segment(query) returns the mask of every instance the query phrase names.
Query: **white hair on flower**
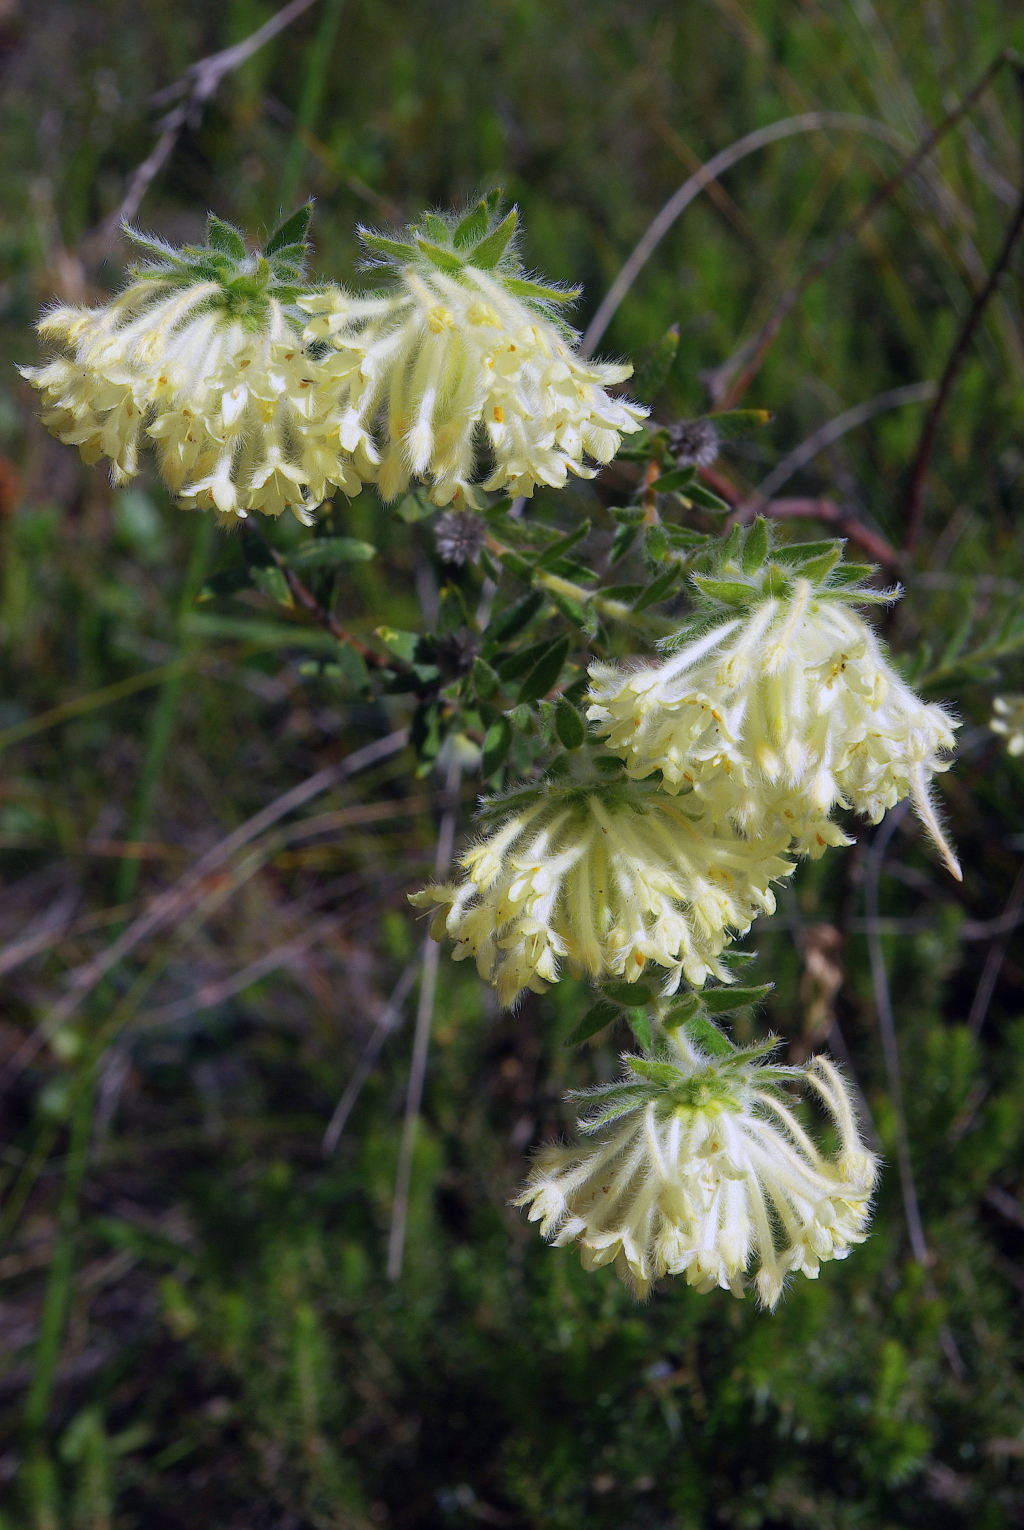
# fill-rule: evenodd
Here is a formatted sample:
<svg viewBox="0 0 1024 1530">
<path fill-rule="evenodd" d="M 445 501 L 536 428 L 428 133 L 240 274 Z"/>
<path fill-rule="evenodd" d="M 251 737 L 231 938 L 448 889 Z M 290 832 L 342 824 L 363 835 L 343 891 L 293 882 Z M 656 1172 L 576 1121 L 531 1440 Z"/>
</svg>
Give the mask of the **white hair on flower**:
<svg viewBox="0 0 1024 1530">
<path fill-rule="evenodd" d="M 864 592 L 823 591 L 797 573 L 779 596 L 756 592 L 741 616 L 724 617 L 656 665 L 633 668 L 598 662 L 591 666 L 588 716 L 632 777 L 644 778 L 659 770 L 668 793 L 692 793 L 716 821 L 727 817 L 748 835 L 785 826 L 799 851 L 818 856 L 826 846 L 850 842 L 829 816 L 837 806 L 851 808 L 877 824 L 886 810 L 908 795 L 954 876 L 959 866 L 941 828 L 929 791 L 933 775 L 948 768 L 957 722 L 943 706 L 923 701 L 893 670 L 869 624 L 847 603 Z"/>
<path fill-rule="evenodd" d="M 436 939 L 452 938 L 456 960 L 473 957 L 482 976 L 495 987 L 502 1004 L 511 1004 L 525 987 L 539 992 L 558 979 L 563 960 L 575 973 L 635 981 L 650 963 L 666 970 L 665 992 L 673 992 L 683 976 L 697 988 L 710 976 L 730 981 L 719 957 L 728 940 L 747 931 L 756 915 L 776 909 L 771 883 L 789 875 L 794 865 L 780 853 L 787 841 L 785 834 L 751 843 L 727 825 L 716 826 L 667 795 L 641 784 L 593 779 L 556 780 L 491 804 L 498 823 L 460 858 L 465 878 L 411 895 L 415 906 L 437 909 L 430 931 Z"/>
<path fill-rule="evenodd" d="M 618 1276 L 641 1298 L 663 1275 L 680 1274 L 701 1293 L 720 1287 L 742 1297 L 752 1265 L 756 1292 L 762 1305 L 774 1309 L 791 1272 L 816 1278 L 823 1261 L 844 1258 L 865 1237 L 878 1165 L 860 1138 L 847 1087 L 837 1069 L 825 1057 L 815 1057 L 805 1070 L 767 1066 L 738 1051 L 728 1058 L 709 1058 L 677 1032 L 657 1059 L 625 1055 L 626 1077 L 615 1084 L 589 1092 L 594 1108 L 578 1125 L 595 1139 L 575 1146 L 550 1145 L 538 1154 L 528 1184 L 516 1201 L 555 1246 L 577 1245 L 585 1270 L 613 1263 Z M 799 1078 L 808 1083 L 840 1136 L 837 1157 L 825 1158 L 795 1115 L 780 1085 Z"/>
<path fill-rule="evenodd" d="M 576 294 L 523 279 L 514 251 L 515 209 L 498 223 L 496 199 L 492 196 L 459 220 L 430 214 L 398 241 L 362 230 L 367 245 L 390 263 L 395 284 L 385 296 L 362 301 L 336 287 L 300 300 L 311 317 L 306 336 L 334 346 L 343 360 L 353 421 L 368 431 L 379 415 L 384 438 L 378 484 L 386 501 L 403 493 L 413 478 L 425 481 L 435 504 L 476 505 L 475 487 L 531 497 L 537 484 L 563 488 L 568 474 L 593 477 L 585 457 L 600 465 L 613 458 L 623 435 L 636 431 L 648 411 L 635 403 L 612 397 L 606 390 L 632 375 L 630 365 L 583 360 L 574 349 L 575 334 L 554 317 L 555 307 Z M 475 482 L 479 460 L 489 454 L 492 470 L 481 484 Z"/>
<path fill-rule="evenodd" d="M 232 249 L 173 249 L 142 240 L 162 258 L 141 270 L 120 294 L 98 308 L 58 306 L 38 325 L 43 339 L 57 343 L 62 353 L 44 365 L 21 369 L 26 379 L 44 395 L 43 424 L 62 441 L 77 446 L 87 464 L 108 458 L 114 483 L 124 483 L 138 472 L 140 446 L 153 442 L 164 483 L 183 506 L 213 510 L 226 519 L 243 518 L 253 509 L 276 517 L 289 508 L 303 524 L 311 524 L 312 511 L 336 486 L 353 495 L 375 472 L 375 452 L 366 432 L 351 434 L 342 444 L 340 413 L 331 407 L 328 379 L 301 344 L 301 319 L 290 312 L 301 261 L 248 255 L 239 233 L 211 219 L 223 242 L 238 241 Z"/>
</svg>

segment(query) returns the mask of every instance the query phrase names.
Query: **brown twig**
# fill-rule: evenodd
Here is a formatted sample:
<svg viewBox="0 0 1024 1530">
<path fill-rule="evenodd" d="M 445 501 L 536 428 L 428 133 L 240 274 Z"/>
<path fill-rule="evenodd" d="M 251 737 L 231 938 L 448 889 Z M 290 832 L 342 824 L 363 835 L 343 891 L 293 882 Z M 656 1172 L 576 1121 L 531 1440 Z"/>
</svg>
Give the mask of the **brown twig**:
<svg viewBox="0 0 1024 1530">
<path fill-rule="evenodd" d="M 757 514 L 779 519 L 810 519 L 835 527 L 849 540 L 860 546 L 871 559 L 884 567 L 898 568 L 902 560 L 900 552 L 850 512 L 831 500 L 814 498 L 777 498 L 765 502 L 746 494 L 715 468 L 698 468 L 699 477 L 734 509 L 726 524 L 726 529 L 735 524 L 746 524 Z"/>
<path fill-rule="evenodd" d="M 348 644 L 358 652 L 369 668 L 384 668 L 392 661 L 371 649 L 342 626 L 328 609 L 323 606 L 290 567 L 281 553 L 260 537 L 264 548 L 282 574 L 293 597 L 316 621 L 323 628 L 340 643 Z"/>
<path fill-rule="evenodd" d="M 134 217 L 148 188 L 170 158 L 184 127 L 198 127 L 206 105 L 216 92 L 225 76 L 239 68 L 261 48 L 313 5 L 316 0 L 291 0 L 260 27 L 240 42 L 191 64 L 179 79 L 153 96 L 154 105 L 178 102 L 157 124 L 158 138 L 152 151 L 130 176 L 120 206 L 82 242 L 83 253 L 99 255 L 117 235 L 122 225 Z"/>
<path fill-rule="evenodd" d="M 713 373 L 709 383 L 709 391 L 717 408 L 730 409 L 743 395 L 758 372 L 779 330 L 806 290 L 854 240 L 860 231 L 899 188 L 931 154 L 941 140 L 971 109 L 1003 66 L 1017 61 L 1011 50 L 1004 50 L 994 60 L 959 104 L 944 117 L 889 179 L 885 181 L 820 256 L 780 298 L 760 331 Z"/>
<path fill-rule="evenodd" d="M 1024 190 L 1022 190 L 1014 216 L 1007 230 L 1001 250 L 985 284 L 977 294 L 946 364 L 935 399 L 925 419 L 910 475 L 904 510 L 905 523 L 904 546 L 909 551 L 913 549 L 921 529 L 924 503 L 924 486 L 935 442 L 938 424 L 966 355 L 987 306 L 1008 266 L 1015 246 L 1024 226 Z"/>
</svg>

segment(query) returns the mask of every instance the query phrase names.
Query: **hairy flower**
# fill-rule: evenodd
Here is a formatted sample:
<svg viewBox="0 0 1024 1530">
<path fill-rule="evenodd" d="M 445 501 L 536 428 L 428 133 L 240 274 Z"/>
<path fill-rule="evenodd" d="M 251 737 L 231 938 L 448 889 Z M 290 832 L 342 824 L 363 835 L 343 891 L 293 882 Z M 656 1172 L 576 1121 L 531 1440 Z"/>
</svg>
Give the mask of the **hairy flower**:
<svg viewBox="0 0 1024 1530">
<path fill-rule="evenodd" d="M 1024 755 L 1024 695 L 1012 694 L 993 698 L 993 714 L 989 725 L 992 731 L 1005 737 L 1007 752 L 1012 756 Z"/>
<path fill-rule="evenodd" d="M 872 629 L 848 603 L 866 593 L 818 587 L 807 577 L 786 578 L 776 569 L 783 594 L 751 587 L 751 600 L 739 615 L 723 615 L 657 665 L 629 668 L 602 663 L 592 665 L 589 716 L 631 776 L 640 779 L 660 770 L 667 792 L 694 794 L 716 821 L 727 816 L 742 832 L 754 835 L 785 826 L 799 851 L 819 855 L 826 845 L 849 842 L 828 816 L 836 806 L 852 808 L 875 824 L 892 805 L 908 795 L 955 876 L 960 870 L 938 822 L 928 789 L 934 773 L 948 769 L 956 721 L 939 705 L 922 701 L 890 666 Z M 743 586 L 726 585 L 723 580 L 702 580 L 703 589 L 735 595 Z"/>
<path fill-rule="evenodd" d="M 462 855 L 463 881 L 427 888 L 410 899 L 418 907 L 438 906 L 430 931 L 436 939 L 452 938 L 455 959 L 475 958 L 480 974 L 496 988 L 502 1004 L 511 1004 L 525 987 L 539 992 L 557 980 L 563 959 L 575 973 L 635 981 L 649 962 L 667 970 L 665 992 L 674 991 L 682 975 L 696 987 L 710 975 L 730 980 L 718 957 L 728 940 L 746 931 L 758 913 L 775 911 L 771 881 L 787 876 L 794 867 L 779 854 L 785 835 L 749 843 L 728 826 L 716 826 L 665 794 L 622 778 L 601 781 L 596 772 L 588 779 L 558 778 L 489 804 L 487 834 Z"/>
<path fill-rule="evenodd" d="M 711 419 L 697 419 L 678 421 L 668 428 L 669 448 L 679 467 L 693 466 L 706 467 L 712 465 L 719 455 L 720 442 L 717 428 Z"/>
<path fill-rule="evenodd" d="M 592 1093 L 596 1108 L 577 1124 L 596 1139 L 576 1146 L 551 1146 L 539 1152 L 529 1182 L 516 1201 L 557 1247 L 576 1243 L 587 1271 L 613 1262 L 617 1274 L 640 1298 L 664 1274 L 682 1274 L 702 1294 L 718 1286 L 742 1297 L 747 1273 L 754 1267 L 754 1287 L 763 1306 L 775 1308 L 789 1273 L 801 1271 L 814 1280 L 823 1261 L 844 1258 L 866 1235 L 877 1164 L 860 1139 L 847 1087 L 834 1065 L 819 1055 L 804 1070 L 767 1066 L 740 1052 L 712 1059 L 679 1035 L 657 1059 L 625 1055 L 626 1078 Z M 796 1118 L 781 1085 L 801 1076 L 829 1115 L 840 1139 L 836 1158 L 825 1158 Z"/>
<path fill-rule="evenodd" d="M 334 346 L 345 378 L 351 418 L 359 429 L 371 430 L 379 415 L 384 439 L 378 486 L 386 501 L 404 492 L 413 477 L 425 481 L 435 504 L 475 504 L 474 485 L 481 458 L 491 461 L 482 488 L 530 497 L 538 483 L 562 488 L 568 474 L 594 476 L 584 457 L 603 464 L 614 456 L 623 434 L 638 430 L 646 409 L 606 392 L 631 374 L 631 366 L 585 360 L 574 351 L 574 334 L 553 315 L 574 293 L 524 279 L 514 251 L 515 209 L 499 222 L 496 197 L 491 196 L 457 220 L 429 214 L 399 241 L 363 230 L 362 236 L 372 254 L 391 268 L 395 283 L 385 295 L 364 301 L 335 288 L 302 301 L 311 318 L 306 337 Z"/>
<path fill-rule="evenodd" d="M 60 353 L 44 366 L 23 368 L 24 375 L 43 394 L 43 423 L 63 442 L 77 446 L 88 464 L 108 457 L 114 482 L 123 483 L 138 472 L 140 446 L 154 443 L 162 477 L 181 505 L 214 510 L 224 517 L 244 517 L 253 508 L 275 517 L 288 508 L 307 525 L 316 506 L 337 486 L 352 494 L 375 472 L 373 449 L 365 433 L 341 445 L 339 412 L 326 407 L 323 372 L 302 346 L 300 317 L 294 309 L 305 246 L 300 240 L 267 257 L 248 254 L 239 232 L 211 217 L 209 247 L 177 249 L 132 235 L 159 257 L 137 270 L 125 290 L 98 308 L 60 306 L 42 318 L 40 332 Z"/>
<path fill-rule="evenodd" d="M 433 527 L 437 551 L 443 561 L 458 566 L 478 561 L 486 543 L 487 527 L 480 515 L 472 511 L 451 510 L 437 517 Z"/>
</svg>

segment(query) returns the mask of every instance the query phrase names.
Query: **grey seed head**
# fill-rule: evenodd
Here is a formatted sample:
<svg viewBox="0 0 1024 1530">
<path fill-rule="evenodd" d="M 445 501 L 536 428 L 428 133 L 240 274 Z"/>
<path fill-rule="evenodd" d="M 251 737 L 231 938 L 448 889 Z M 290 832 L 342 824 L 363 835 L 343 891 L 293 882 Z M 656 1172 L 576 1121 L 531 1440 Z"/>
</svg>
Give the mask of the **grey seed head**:
<svg viewBox="0 0 1024 1530">
<path fill-rule="evenodd" d="M 713 422 L 707 418 L 679 421 L 670 427 L 668 433 L 670 448 L 679 467 L 693 466 L 708 467 L 718 458 L 720 444 L 718 432 Z"/>
<path fill-rule="evenodd" d="M 435 542 L 439 556 L 446 563 L 461 566 L 468 562 L 477 563 L 486 541 L 486 526 L 481 516 L 471 511 L 446 511 L 434 523 Z"/>
</svg>

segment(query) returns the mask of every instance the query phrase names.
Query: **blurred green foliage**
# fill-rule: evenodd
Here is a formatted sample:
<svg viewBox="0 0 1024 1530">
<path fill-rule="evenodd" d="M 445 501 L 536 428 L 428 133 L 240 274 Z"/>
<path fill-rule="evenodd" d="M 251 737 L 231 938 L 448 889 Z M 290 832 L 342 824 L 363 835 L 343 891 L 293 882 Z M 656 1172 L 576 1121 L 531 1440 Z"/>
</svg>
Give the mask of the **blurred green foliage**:
<svg viewBox="0 0 1024 1530">
<path fill-rule="evenodd" d="M 979 1038 L 966 1023 L 1020 865 L 1024 768 L 983 732 L 994 688 L 1023 688 L 1020 661 L 993 634 L 1019 619 L 1024 581 L 1024 351 L 1019 258 L 987 313 L 939 432 L 923 537 L 887 638 L 965 717 L 965 758 L 942 786 L 966 881 L 953 889 L 905 820 L 885 861 L 881 900 L 918 1194 L 933 1264 L 911 1260 L 896 1173 L 885 1172 L 874 1235 L 847 1263 L 795 1286 L 776 1315 L 672 1283 L 639 1308 L 607 1270 L 588 1276 L 507 1208 L 529 1146 L 570 1128 L 561 1093 L 614 1072 L 610 1041 L 572 1055 L 561 1045 L 590 1000 L 572 981 L 499 1015 L 473 973 L 444 961 L 401 1282 L 383 1276 L 409 1051 L 401 1031 L 387 1043 L 332 1157 L 321 1137 L 378 1013 L 421 939 L 404 896 L 433 866 L 439 787 L 399 757 L 333 792 L 336 833 L 275 845 L 233 892 L 210 885 L 204 918 L 170 931 L 110 973 L 93 1003 L 20 1069 L 13 1060 L 75 971 L 116 933 L 144 897 L 297 781 L 405 720 L 401 699 L 369 703 L 353 677 L 310 662 L 320 633 L 301 641 L 272 588 L 193 603 L 186 578 L 238 567 L 241 544 L 172 509 L 150 479 L 119 493 L 43 434 L 12 367 L 0 385 L 0 906 L 4 1146 L 0 1154 L 0 1523 L 5 1527 L 457 1527 L 464 1524 L 642 1530 L 1008 1527 L 1024 1523 L 1024 953 L 1013 929 Z M 1024 20 L 1013 0 L 493 0 L 323 0 L 223 83 L 144 200 L 138 222 L 170 238 L 199 238 L 207 208 L 260 233 L 298 196 L 317 196 L 316 261 L 323 273 L 358 282 L 356 222 L 379 226 L 502 183 L 524 211 L 527 261 L 550 278 L 584 284 L 583 325 L 653 215 L 694 166 L 751 129 L 809 109 L 857 113 L 874 129 L 798 135 L 743 161 L 673 227 L 622 306 L 604 343 L 642 363 L 674 322 L 681 342 L 658 403 L 664 420 L 706 409 L 708 375 L 759 327 L 776 300 L 1003 46 L 1024 49 Z M 0 7 L 0 341 L 7 362 L 31 359 L 39 303 L 98 298 L 118 281 L 126 250 L 94 237 L 153 143 L 150 97 L 198 58 L 244 37 L 273 12 L 264 2 L 11 0 Z M 1002 237 L 1021 178 L 1021 108 L 1009 70 L 800 302 L 743 402 L 775 411 L 771 428 L 729 443 L 722 471 L 744 490 L 829 418 L 888 389 L 937 376 Z M 755 927 L 756 977 L 777 983 L 764 1016 L 798 1055 L 844 1041 L 891 1165 L 895 1144 L 861 915 L 868 833 L 852 849 L 803 867 L 777 921 Z M 316 586 L 355 632 L 416 629 L 438 595 L 429 525 L 387 513 L 371 492 L 333 508 L 326 530 L 379 548 Z M 822 452 L 793 480 L 793 493 L 837 499 L 898 546 L 903 488 L 923 417 L 920 404 L 881 414 Z M 629 469 L 614 466 L 599 484 L 537 501 L 536 516 L 564 524 L 586 512 L 607 552 Z M 69 1304 L 43 1426 L 25 1432 L 45 1288 Z M 141 861 L 124 855 L 154 739 L 166 725 L 171 748 L 153 779 Z M 327 913 L 336 925 L 276 968 L 259 964 Z M 60 1198 L 75 1168 L 76 1121 L 84 1180 L 72 1213 Z M 284 521 L 264 533 L 285 554 L 307 535 Z M 186 677 L 167 704 L 162 668 L 180 660 Z M 82 1085 L 102 1043 L 96 1102 Z"/>
</svg>

